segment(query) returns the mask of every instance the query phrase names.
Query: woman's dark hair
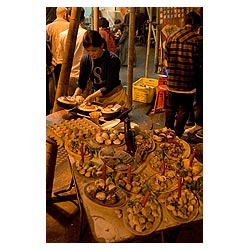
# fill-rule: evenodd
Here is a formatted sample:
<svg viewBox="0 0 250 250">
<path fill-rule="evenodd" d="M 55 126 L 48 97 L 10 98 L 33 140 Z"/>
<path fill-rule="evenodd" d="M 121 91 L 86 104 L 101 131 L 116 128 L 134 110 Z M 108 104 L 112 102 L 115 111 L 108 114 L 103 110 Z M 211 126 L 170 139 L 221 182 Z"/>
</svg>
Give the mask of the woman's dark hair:
<svg viewBox="0 0 250 250">
<path fill-rule="evenodd" d="M 100 18 L 99 26 L 103 28 L 108 28 L 109 26 L 109 22 L 106 18 L 102 17 L 103 18 Z"/>
<path fill-rule="evenodd" d="M 91 46 L 95 47 L 99 47 L 103 46 L 104 49 L 107 50 L 107 47 L 105 39 L 101 37 L 100 33 L 98 31 L 94 30 L 88 30 L 84 33 L 83 40 L 83 44 L 84 48 L 87 48 Z"/>
<path fill-rule="evenodd" d="M 185 20 L 185 25 L 188 25 L 186 24 L 193 25 L 191 26 L 195 29 L 198 28 L 201 24 L 201 16 L 197 13 L 193 11 L 191 12 L 190 12 L 186 15 Z"/>
</svg>

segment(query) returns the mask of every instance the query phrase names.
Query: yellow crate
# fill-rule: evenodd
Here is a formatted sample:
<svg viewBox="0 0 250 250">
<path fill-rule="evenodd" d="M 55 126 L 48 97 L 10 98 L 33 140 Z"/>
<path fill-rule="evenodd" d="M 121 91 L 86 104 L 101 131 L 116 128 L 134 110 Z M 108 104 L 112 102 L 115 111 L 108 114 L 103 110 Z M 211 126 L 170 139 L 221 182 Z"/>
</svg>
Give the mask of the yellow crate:
<svg viewBox="0 0 250 250">
<path fill-rule="evenodd" d="M 133 83 L 133 93 L 132 91 L 133 100 L 136 101 L 144 103 L 150 103 L 153 101 L 157 85 L 158 85 L 158 81 L 157 79 L 147 78 L 141 78 L 139 79 Z"/>
</svg>

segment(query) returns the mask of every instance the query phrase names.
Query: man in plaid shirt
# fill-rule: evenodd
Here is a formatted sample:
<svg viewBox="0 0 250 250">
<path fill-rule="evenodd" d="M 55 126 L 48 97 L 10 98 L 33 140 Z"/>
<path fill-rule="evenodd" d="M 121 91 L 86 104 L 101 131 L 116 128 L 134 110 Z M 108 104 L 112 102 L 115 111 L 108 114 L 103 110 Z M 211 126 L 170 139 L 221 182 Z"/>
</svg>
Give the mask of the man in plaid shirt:
<svg viewBox="0 0 250 250">
<path fill-rule="evenodd" d="M 183 134 L 185 125 L 189 116 L 189 113 L 192 109 L 194 97 L 196 90 L 197 84 L 203 84 L 202 79 L 202 74 L 201 72 L 203 68 L 202 64 L 203 56 L 203 37 L 197 33 L 201 23 L 201 16 L 195 12 L 191 12 L 186 15 L 184 27 L 169 36 L 166 43 L 165 58 L 168 64 L 168 81 L 167 79 L 168 94 L 166 116 L 166 121 L 165 123 L 166 127 L 173 129 L 180 138 Z"/>
</svg>

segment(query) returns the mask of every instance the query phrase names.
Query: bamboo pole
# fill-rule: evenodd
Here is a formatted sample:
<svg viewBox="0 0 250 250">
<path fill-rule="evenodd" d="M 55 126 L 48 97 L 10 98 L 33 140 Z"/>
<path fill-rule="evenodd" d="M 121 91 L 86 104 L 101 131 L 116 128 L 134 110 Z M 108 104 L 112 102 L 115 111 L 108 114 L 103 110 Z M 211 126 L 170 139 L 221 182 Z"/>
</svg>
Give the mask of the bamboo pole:
<svg viewBox="0 0 250 250">
<path fill-rule="evenodd" d="M 149 14 L 149 25 L 148 32 L 147 47 L 146 58 L 145 73 L 145 78 L 149 77 L 148 76 L 148 66 L 149 62 L 150 46 L 151 35 L 152 25 L 152 7 L 150 7 Z"/>
<path fill-rule="evenodd" d="M 97 31 L 99 30 L 99 7 L 94 7 L 93 10 L 94 24 L 94 28 L 93 29 Z"/>
<path fill-rule="evenodd" d="M 159 64 L 159 42 L 160 38 L 159 23 L 159 8 L 156 7 L 156 32 L 155 47 L 154 64 L 155 67 L 154 72 L 156 73 L 160 73 L 158 72 Z"/>
<path fill-rule="evenodd" d="M 72 7 L 72 11 L 71 15 L 69 28 L 65 47 L 65 57 L 63 57 L 63 61 L 59 77 L 58 84 L 56 91 L 56 94 L 52 113 L 57 111 L 61 109 L 57 104 L 57 100 L 60 96 L 64 96 L 66 93 L 70 77 L 70 75 L 74 53 L 77 35 L 78 30 L 80 22 L 80 18 L 81 8 L 79 7 Z"/>
<path fill-rule="evenodd" d="M 128 89 L 127 90 L 129 101 L 130 107 L 132 104 L 132 91 L 133 73 L 133 69 L 135 61 L 135 48 L 134 44 L 135 28 L 135 7 L 131 7 L 130 10 L 129 27 L 129 31 L 128 50 L 128 61 L 127 80 L 127 85 Z"/>
</svg>

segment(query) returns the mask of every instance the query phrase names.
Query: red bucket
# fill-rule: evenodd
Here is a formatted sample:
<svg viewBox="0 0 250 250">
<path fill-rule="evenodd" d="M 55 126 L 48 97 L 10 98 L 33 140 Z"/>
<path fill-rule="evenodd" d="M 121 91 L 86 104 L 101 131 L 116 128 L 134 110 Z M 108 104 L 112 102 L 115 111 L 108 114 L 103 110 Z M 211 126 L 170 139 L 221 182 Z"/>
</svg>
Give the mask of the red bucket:
<svg viewBox="0 0 250 250">
<path fill-rule="evenodd" d="M 158 75 L 158 86 L 161 85 L 166 85 L 167 83 L 167 76 L 165 75 Z"/>
</svg>

